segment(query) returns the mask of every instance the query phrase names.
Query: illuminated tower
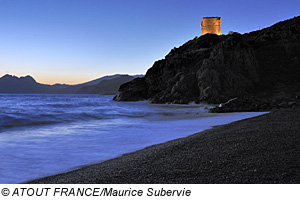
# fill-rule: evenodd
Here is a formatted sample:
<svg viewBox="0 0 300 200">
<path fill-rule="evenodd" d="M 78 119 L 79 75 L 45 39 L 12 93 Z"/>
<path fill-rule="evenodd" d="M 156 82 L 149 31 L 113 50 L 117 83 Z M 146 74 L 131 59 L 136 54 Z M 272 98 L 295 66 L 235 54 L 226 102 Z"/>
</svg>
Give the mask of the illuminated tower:
<svg viewBox="0 0 300 200">
<path fill-rule="evenodd" d="M 203 17 L 203 19 L 201 25 L 201 35 L 208 34 L 206 33 L 221 35 L 221 26 L 220 28 L 221 21 L 221 17 Z"/>
</svg>

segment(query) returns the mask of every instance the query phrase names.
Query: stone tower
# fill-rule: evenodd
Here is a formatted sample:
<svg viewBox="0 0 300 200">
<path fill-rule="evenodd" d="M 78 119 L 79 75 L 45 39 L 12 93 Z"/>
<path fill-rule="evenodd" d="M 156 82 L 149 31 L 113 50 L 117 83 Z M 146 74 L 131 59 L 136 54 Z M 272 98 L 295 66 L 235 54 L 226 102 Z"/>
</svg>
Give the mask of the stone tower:
<svg viewBox="0 0 300 200">
<path fill-rule="evenodd" d="M 221 26 L 220 28 L 221 21 L 221 17 L 203 17 L 203 19 L 201 25 L 201 35 L 203 35 L 209 33 L 214 34 L 221 35 Z"/>
</svg>

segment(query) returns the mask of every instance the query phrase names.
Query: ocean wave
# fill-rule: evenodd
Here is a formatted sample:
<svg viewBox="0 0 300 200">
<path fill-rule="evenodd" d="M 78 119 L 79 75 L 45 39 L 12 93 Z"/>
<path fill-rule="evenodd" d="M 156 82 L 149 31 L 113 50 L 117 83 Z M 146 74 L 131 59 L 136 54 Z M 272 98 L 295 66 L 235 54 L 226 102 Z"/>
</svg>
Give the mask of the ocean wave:
<svg viewBox="0 0 300 200">
<path fill-rule="evenodd" d="M 8 116 L 0 116 L 0 128 L 5 128 L 16 127 L 25 126 L 42 125 L 52 124 L 59 123 L 59 121 L 47 118 L 29 118 L 17 116 L 18 117 Z"/>
<path fill-rule="evenodd" d="M 46 105 L 49 107 L 60 108 L 71 108 L 75 107 L 75 105 L 70 103 L 71 104 L 63 103 L 57 103 L 55 104 L 50 104 Z"/>
<path fill-rule="evenodd" d="M 95 114 L 83 112 L 81 113 L 62 113 L 44 114 L 40 114 L 22 115 L 18 114 L 12 115 L 13 114 L 7 115 L 0 115 L 0 128 L 7 128 L 16 127 L 29 126 L 48 125 L 52 124 L 67 123 L 78 121 L 96 120 L 100 120 L 104 118 L 103 116 Z"/>
<path fill-rule="evenodd" d="M 82 117 L 83 121 L 85 119 L 90 119 L 88 118 L 99 120 L 104 119 L 104 117 L 99 115 L 88 113 L 84 113 L 86 112 L 82 113 L 78 116 Z"/>
<path fill-rule="evenodd" d="M 8 95 L 6 99 L 2 96 L 0 108 L 0 128 L 41 125 L 76 122 L 81 121 L 123 118 L 134 118 L 154 120 L 164 120 L 199 117 L 204 116 L 207 111 L 205 105 L 191 104 L 187 105 L 165 104 L 159 104 L 153 105 L 146 101 L 142 102 L 116 102 L 112 101 L 110 96 L 99 96 L 61 95 Z"/>
<path fill-rule="evenodd" d="M 47 105 L 48 107 L 59 108 L 70 108 L 87 107 L 92 107 L 101 106 L 101 103 L 97 102 L 71 102 L 69 103 L 50 103 Z"/>
</svg>

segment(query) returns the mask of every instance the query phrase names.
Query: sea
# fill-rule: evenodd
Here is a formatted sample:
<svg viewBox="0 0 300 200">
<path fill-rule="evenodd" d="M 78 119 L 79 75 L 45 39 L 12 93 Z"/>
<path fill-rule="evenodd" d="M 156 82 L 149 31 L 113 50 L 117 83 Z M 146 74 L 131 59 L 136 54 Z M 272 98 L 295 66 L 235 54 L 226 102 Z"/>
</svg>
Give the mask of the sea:
<svg viewBox="0 0 300 200">
<path fill-rule="evenodd" d="M 263 114 L 262 112 L 210 114 L 209 109 L 213 105 L 197 104 L 182 105 L 172 104 L 151 104 L 147 101 L 131 102 L 116 102 L 112 100 L 113 96 L 107 95 L 43 94 L 0 94 L 0 184 L 17 183 L 23 183 L 27 181 L 76 169 L 83 166 L 97 163 L 117 157 L 123 154 L 136 151 L 149 146 L 188 136 L 212 127 Z"/>
</svg>

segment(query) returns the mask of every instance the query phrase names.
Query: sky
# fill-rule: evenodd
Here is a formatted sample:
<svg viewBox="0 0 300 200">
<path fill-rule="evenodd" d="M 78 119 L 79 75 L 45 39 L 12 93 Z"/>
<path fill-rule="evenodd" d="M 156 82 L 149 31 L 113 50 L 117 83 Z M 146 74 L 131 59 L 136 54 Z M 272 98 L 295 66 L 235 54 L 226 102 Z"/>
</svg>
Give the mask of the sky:
<svg viewBox="0 0 300 200">
<path fill-rule="evenodd" d="M 216 16 L 222 17 L 221 30 L 224 35 L 231 31 L 245 33 L 268 27 L 278 22 L 300 15 L 300 0 L 294 0 L 228 0 L 224 1 L 218 0 L 211 1 L 193 0 L 0 0 L 0 77 L 6 74 L 21 76 L 32 75 L 39 83 L 52 84 L 58 83 L 75 84 L 86 82 L 106 75 L 121 74 L 145 74 L 147 70 L 157 60 L 163 59 L 174 47 L 178 47 L 197 36 L 201 35 L 200 25 L 203 17 Z"/>
</svg>

